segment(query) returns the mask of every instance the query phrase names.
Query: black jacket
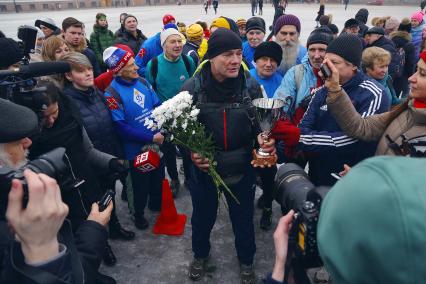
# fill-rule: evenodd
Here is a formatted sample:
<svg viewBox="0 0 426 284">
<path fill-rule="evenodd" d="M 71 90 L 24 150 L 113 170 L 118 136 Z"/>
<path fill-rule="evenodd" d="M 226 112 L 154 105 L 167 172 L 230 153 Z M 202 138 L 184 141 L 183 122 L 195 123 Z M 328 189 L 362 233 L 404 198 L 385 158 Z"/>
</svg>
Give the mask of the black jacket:
<svg viewBox="0 0 426 284">
<path fill-rule="evenodd" d="M 143 43 L 147 38 L 142 32 L 142 31 L 138 29 L 137 31 L 137 35 L 135 38 L 129 31 L 125 30 L 122 34 L 120 38 L 119 36 L 115 41 L 114 44 L 123 44 L 129 46 L 133 51 L 135 55 L 139 52 L 139 50 Z"/>
<path fill-rule="evenodd" d="M 84 221 L 73 236 L 69 222 L 65 220 L 58 234 L 58 241 L 66 247 L 65 254 L 58 258 L 52 261 L 37 267 L 26 264 L 21 248 L 20 243 L 15 241 L 5 221 L 0 221 L 0 283 L 17 283 L 21 284 L 46 283 L 83 283 L 95 283 L 95 278 L 100 265 L 106 244 L 108 235 L 105 227 L 93 221 Z"/>
<path fill-rule="evenodd" d="M 411 34 L 407 32 L 403 31 L 395 31 L 390 34 L 390 38 L 394 42 L 398 51 L 401 47 L 404 51 L 405 55 L 405 61 L 402 74 L 397 80 L 394 80 L 393 85 L 395 89 L 396 94 L 398 95 L 402 92 L 404 97 L 408 95 L 409 91 L 409 85 L 408 78 L 415 72 L 417 61 L 415 47 L 411 41 Z"/>
<path fill-rule="evenodd" d="M 259 85 L 241 65 L 238 77 L 227 79 L 222 82 L 218 82 L 213 76 L 211 70 L 210 62 L 206 61 L 203 65 L 198 73 L 184 83 L 182 90 L 187 91 L 193 95 L 193 101 L 200 110 L 197 120 L 205 126 L 207 135 L 211 135 L 216 147 L 215 158 L 217 165 L 216 169 L 220 175 L 229 186 L 240 180 L 247 172 L 251 157 L 251 152 L 257 141 L 255 137 L 260 133 L 260 128 L 255 118 L 255 114 L 251 101 L 261 96 L 261 91 Z"/>
<path fill-rule="evenodd" d="M 110 112 L 106 104 L 106 100 L 97 88 L 91 88 L 87 91 L 78 90 L 71 84 L 66 86 L 63 92 L 66 95 L 76 104 L 80 113 L 85 128 L 95 148 L 101 151 L 117 157 L 123 157 L 122 147 L 114 128 Z"/>
<path fill-rule="evenodd" d="M 102 195 L 102 191 L 99 187 L 97 180 L 97 176 L 109 172 L 109 162 L 114 156 L 96 150 L 91 142 L 83 125 L 80 113 L 75 105 L 67 96 L 61 95 L 58 103 L 59 107 L 59 115 L 52 128 L 43 128 L 41 132 L 35 136 L 31 137 L 33 142 L 30 148 L 30 159 L 33 159 L 58 147 L 64 147 L 73 171 L 67 175 L 72 178 L 73 174 L 77 180 L 85 180 L 78 188 L 74 188 L 75 180 L 71 183 L 69 177 L 66 183 L 58 182 L 61 187 L 62 197 L 64 201 L 70 208 L 68 218 L 72 223 L 74 231 L 78 227 L 81 222 L 86 219 L 92 203 L 99 200 Z"/>
<path fill-rule="evenodd" d="M 191 57 L 193 60 L 195 64 L 195 66 L 198 66 L 199 62 L 199 58 L 198 51 L 199 46 L 189 41 L 187 41 L 185 45 L 183 47 L 183 51 L 182 53 Z"/>
</svg>

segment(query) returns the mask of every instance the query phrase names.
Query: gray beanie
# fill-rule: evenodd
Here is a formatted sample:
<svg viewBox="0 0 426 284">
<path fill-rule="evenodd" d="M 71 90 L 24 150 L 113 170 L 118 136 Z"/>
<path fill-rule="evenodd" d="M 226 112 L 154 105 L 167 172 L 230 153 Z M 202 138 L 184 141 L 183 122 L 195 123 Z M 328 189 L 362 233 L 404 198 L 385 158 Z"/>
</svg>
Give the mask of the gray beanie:
<svg viewBox="0 0 426 284">
<path fill-rule="evenodd" d="M 6 143 L 16 141 L 29 136 L 33 135 L 37 131 L 38 127 L 38 120 L 36 115 L 33 111 L 26 107 L 16 104 L 4 99 L 0 99 L 0 143 Z"/>
</svg>

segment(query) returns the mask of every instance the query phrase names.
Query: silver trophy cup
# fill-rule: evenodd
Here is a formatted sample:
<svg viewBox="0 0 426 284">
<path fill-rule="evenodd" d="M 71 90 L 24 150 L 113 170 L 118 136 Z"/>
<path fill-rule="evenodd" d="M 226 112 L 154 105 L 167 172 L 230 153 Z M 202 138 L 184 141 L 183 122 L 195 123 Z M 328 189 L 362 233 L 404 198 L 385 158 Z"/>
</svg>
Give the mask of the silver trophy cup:
<svg viewBox="0 0 426 284">
<path fill-rule="evenodd" d="M 268 141 L 272 130 L 277 122 L 281 116 L 283 111 L 283 107 L 287 104 L 285 101 L 278 99 L 264 98 L 253 99 L 252 103 L 255 108 L 256 118 L 259 124 L 262 131 L 262 136 L 265 141 Z M 253 151 L 254 163 L 260 166 L 270 166 L 276 163 L 276 156 L 266 152 L 264 152 L 261 148 Z"/>
</svg>

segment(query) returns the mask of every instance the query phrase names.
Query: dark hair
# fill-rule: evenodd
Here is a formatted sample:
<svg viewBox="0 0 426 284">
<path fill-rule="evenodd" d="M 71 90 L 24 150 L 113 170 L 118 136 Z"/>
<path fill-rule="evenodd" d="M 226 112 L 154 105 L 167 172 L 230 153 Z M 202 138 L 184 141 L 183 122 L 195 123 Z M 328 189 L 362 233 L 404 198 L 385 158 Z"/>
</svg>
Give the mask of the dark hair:
<svg viewBox="0 0 426 284">
<path fill-rule="evenodd" d="M 127 19 L 132 17 L 133 18 L 137 21 L 135 22 L 138 22 L 137 18 L 134 16 L 130 14 L 126 14 L 128 15 L 124 18 L 123 22 L 123 26 L 124 25 Z"/>
<path fill-rule="evenodd" d="M 64 19 L 62 23 L 62 28 L 63 32 L 66 32 L 67 29 L 71 27 L 74 27 L 83 28 L 83 23 L 76 19 L 72 17 L 67 17 L 69 18 Z"/>
<path fill-rule="evenodd" d="M 1 31 L 0 32 L 0 38 L 5 38 L 6 37 L 4 33 Z"/>
<path fill-rule="evenodd" d="M 119 21 L 121 22 L 121 17 L 124 16 L 125 17 L 129 14 L 125 13 L 121 13 L 119 17 Z M 124 22 L 124 17 L 123 20 Z"/>
<path fill-rule="evenodd" d="M 96 16 L 96 20 L 97 20 L 103 17 L 106 18 L 106 15 L 103 13 L 97 13 Z"/>
<path fill-rule="evenodd" d="M 49 106 L 59 101 L 60 91 L 52 82 L 44 80 L 40 80 L 37 84 L 37 89 L 43 89 L 39 92 L 42 94 L 42 101 L 43 99 L 45 106 Z"/>
</svg>

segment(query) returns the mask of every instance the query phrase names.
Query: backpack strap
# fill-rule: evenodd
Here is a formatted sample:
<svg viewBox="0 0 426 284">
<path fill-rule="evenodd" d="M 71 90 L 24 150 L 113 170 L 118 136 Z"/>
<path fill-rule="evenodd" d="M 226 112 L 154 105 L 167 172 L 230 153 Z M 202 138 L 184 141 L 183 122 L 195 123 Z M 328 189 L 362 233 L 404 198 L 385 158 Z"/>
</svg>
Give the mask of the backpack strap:
<svg viewBox="0 0 426 284">
<path fill-rule="evenodd" d="M 151 59 L 151 75 L 153 79 L 152 88 L 156 91 L 157 89 L 156 80 L 158 73 L 158 59 L 159 58 L 155 57 Z M 189 77 L 193 76 L 192 75 L 191 69 L 191 65 L 189 61 L 188 56 L 184 54 L 181 54 L 182 58 L 185 65 L 185 67 Z"/>
<path fill-rule="evenodd" d="M 304 74 L 304 68 L 303 64 L 299 64 L 295 66 L 295 73 L 296 91 L 296 95 L 297 97 L 297 92 L 300 90 L 301 84 Z"/>
<path fill-rule="evenodd" d="M 183 54 L 181 55 L 183 60 L 183 61 L 185 65 L 185 67 L 189 77 L 193 76 L 192 75 L 191 72 L 192 74 L 191 69 L 191 65 L 188 58 L 188 55 Z"/>
<path fill-rule="evenodd" d="M 152 86 L 155 91 L 157 90 L 156 82 L 156 78 L 158 74 L 158 60 L 157 56 L 151 59 L 151 75 L 153 79 L 153 81 Z"/>
</svg>

